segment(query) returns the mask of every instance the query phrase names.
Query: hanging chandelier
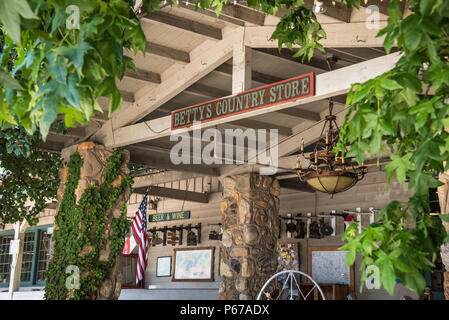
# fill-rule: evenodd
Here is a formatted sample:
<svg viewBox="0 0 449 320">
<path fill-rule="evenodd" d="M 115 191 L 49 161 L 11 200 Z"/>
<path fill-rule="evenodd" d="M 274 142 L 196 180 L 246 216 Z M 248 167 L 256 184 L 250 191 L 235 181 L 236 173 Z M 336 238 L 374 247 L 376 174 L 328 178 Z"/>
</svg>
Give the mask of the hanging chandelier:
<svg viewBox="0 0 449 320">
<path fill-rule="evenodd" d="M 339 128 L 336 120 L 336 116 L 332 114 L 333 108 L 333 103 L 332 98 L 329 98 L 329 113 L 325 118 L 324 125 L 319 138 L 314 147 L 314 151 L 307 155 L 304 151 L 304 139 L 302 139 L 300 147 L 300 155 L 298 155 L 296 171 L 300 181 L 304 181 L 315 190 L 330 194 L 333 198 L 333 194 L 348 190 L 364 177 L 367 172 L 367 167 L 363 165 L 359 166 L 353 161 L 353 157 L 344 157 L 341 152 L 336 153 L 332 151 L 338 142 L 339 136 Z M 301 155 L 310 162 L 306 169 L 302 168 L 299 156 Z M 332 56 L 327 61 L 330 69 L 332 69 L 332 64 L 336 62 L 336 58 Z"/>
</svg>

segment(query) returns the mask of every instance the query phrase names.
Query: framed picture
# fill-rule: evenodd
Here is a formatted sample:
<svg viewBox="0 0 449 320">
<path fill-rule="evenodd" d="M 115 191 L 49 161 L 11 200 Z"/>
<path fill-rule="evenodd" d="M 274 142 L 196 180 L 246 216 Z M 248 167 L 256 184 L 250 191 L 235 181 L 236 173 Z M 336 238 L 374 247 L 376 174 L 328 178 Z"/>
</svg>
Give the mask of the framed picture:
<svg viewBox="0 0 449 320">
<path fill-rule="evenodd" d="M 172 258 L 171 256 L 164 256 L 160 257 L 157 257 L 156 274 L 157 277 L 167 277 L 171 276 Z"/>
<path fill-rule="evenodd" d="M 214 255 L 215 247 L 200 247 L 198 248 L 186 248 L 174 249 L 174 269 L 172 281 L 196 282 L 197 281 L 210 282 L 214 281 Z"/>
<path fill-rule="evenodd" d="M 349 268 L 347 267 L 345 258 L 346 258 L 347 251 L 342 251 L 338 250 L 340 246 L 319 246 L 313 247 L 308 247 L 308 274 L 319 284 L 343 284 L 349 286 L 349 292 L 355 292 L 354 265 Z"/>
</svg>

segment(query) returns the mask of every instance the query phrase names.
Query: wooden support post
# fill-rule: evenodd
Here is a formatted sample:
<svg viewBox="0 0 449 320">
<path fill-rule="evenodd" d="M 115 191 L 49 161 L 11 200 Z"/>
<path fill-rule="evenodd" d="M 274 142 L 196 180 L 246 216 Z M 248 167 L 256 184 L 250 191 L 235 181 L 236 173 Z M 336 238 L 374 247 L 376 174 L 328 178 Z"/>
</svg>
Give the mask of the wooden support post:
<svg viewBox="0 0 449 320">
<path fill-rule="evenodd" d="M 252 64 L 252 49 L 244 45 L 244 29 L 239 27 L 239 41 L 234 45 L 233 50 L 233 58 L 232 81 L 232 95 L 242 92 L 246 90 L 251 89 L 252 77 L 251 62 Z"/>
<path fill-rule="evenodd" d="M 14 292 L 19 290 L 20 284 L 20 279 L 22 263 L 23 249 L 24 238 L 25 234 L 25 230 L 28 225 L 27 221 L 23 220 L 22 222 L 16 222 L 14 225 L 14 239 L 18 244 L 17 252 L 16 250 L 12 255 L 12 259 L 10 272 L 9 291 L 9 299 L 13 301 Z"/>
</svg>

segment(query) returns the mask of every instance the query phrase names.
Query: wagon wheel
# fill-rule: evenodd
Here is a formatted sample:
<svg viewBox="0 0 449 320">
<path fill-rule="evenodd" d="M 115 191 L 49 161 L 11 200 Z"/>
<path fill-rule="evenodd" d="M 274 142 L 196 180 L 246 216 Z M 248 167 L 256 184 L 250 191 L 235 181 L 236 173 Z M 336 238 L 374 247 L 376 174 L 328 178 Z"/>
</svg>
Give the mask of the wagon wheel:
<svg viewBox="0 0 449 320">
<path fill-rule="evenodd" d="M 288 292 L 287 300 L 306 300 L 313 291 L 317 289 L 321 296 L 322 300 L 325 300 L 325 297 L 320 287 L 309 275 L 304 273 L 300 271 L 292 270 L 286 270 L 277 273 L 272 276 L 264 285 L 257 296 L 257 300 L 261 300 L 263 296 L 268 299 L 275 300 L 282 300 L 282 294 Z M 276 281 L 279 276 L 284 274 L 288 274 L 286 278 L 279 293 L 275 294 L 272 298 L 270 293 L 265 291 L 268 286 L 274 281 Z M 304 290 L 304 284 L 297 281 L 295 275 L 299 275 L 304 277 L 312 283 L 313 285 L 311 289 Z M 288 290 L 284 293 L 284 292 L 284 291 L 288 285 Z"/>
</svg>

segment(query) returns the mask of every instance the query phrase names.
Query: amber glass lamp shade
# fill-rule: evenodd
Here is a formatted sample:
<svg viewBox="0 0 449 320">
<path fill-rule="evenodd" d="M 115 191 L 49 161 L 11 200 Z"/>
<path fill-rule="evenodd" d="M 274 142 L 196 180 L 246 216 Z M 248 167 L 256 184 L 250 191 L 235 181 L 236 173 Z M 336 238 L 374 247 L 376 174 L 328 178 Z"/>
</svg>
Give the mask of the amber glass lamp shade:
<svg viewBox="0 0 449 320">
<path fill-rule="evenodd" d="M 352 172 L 340 171 L 324 171 L 319 173 L 317 172 L 310 172 L 305 179 L 308 185 L 314 189 L 321 192 L 327 193 L 332 195 L 335 193 L 342 192 L 350 188 L 355 185 L 358 180 L 356 174 Z"/>
</svg>

